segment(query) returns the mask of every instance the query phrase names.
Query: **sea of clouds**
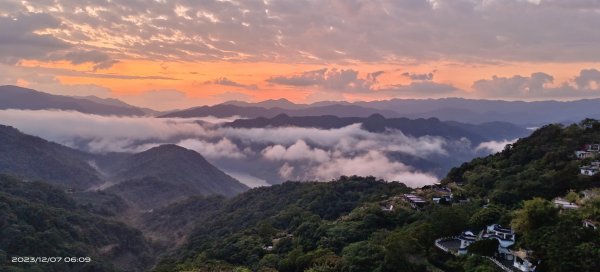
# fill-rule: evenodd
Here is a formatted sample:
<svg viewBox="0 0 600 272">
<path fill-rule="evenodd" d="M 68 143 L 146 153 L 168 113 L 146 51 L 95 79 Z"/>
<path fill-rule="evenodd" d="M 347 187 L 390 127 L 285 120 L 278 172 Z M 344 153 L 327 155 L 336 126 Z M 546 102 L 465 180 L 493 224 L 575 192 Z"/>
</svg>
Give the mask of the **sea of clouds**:
<svg viewBox="0 0 600 272">
<path fill-rule="evenodd" d="M 497 152 L 513 141 L 494 141 L 482 143 L 474 148 L 467 139 L 451 142 L 445 138 L 433 136 L 412 137 L 405 135 L 400 131 L 389 131 L 385 133 L 373 133 L 362 129 L 359 123 L 336 129 L 326 129 L 291 127 L 265 128 L 234 128 L 220 125 L 238 117 L 225 118 L 167 119 L 148 117 L 134 117 L 100 116 L 68 111 L 38 110 L 0 110 L 0 123 L 18 128 L 23 132 L 65 145 L 94 153 L 119 152 L 140 152 L 162 144 L 172 143 L 197 151 L 226 172 L 252 187 L 262 186 L 287 180 L 331 180 L 343 175 L 373 176 L 390 181 L 399 181 L 411 186 L 420 186 L 437 182 L 439 178 L 436 174 L 414 167 L 392 158 L 388 154 L 399 153 L 422 159 L 442 159 L 452 157 L 456 153 L 472 154 Z"/>
</svg>

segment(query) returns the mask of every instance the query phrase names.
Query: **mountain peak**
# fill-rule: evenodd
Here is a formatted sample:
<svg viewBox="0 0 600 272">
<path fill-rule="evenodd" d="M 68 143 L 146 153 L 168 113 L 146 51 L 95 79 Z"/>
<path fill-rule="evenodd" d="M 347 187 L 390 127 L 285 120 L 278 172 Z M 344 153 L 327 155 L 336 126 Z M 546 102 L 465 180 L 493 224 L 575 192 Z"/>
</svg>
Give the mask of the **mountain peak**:
<svg viewBox="0 0 600 272">
<path fill-rule="evenodd" d="M 376 113 L 371 115 L 367 118 L 370 120 L 385 120 L 385 117 L 382 115 L 378 113 Z"/>
<path fill-rule="evenodd" d="M 121 166 L 119 171 L 112 178 L 117 181 L 123 181 L 112 188 L 108 188 L 109 191 L 123 196 L 128 195 L 142 201 L 137 204 L 145 205 L 153 205 L 160 202 L 164 204 L 185 196 L 198 195 L 208 195 L 217 194 L 227 196 L 233 196 L 248 189 L 245 185 L 215 167 L 200 154 L 195 151 L 173 144 L 164 144 L 129 156 Z M 147 203 L 141 198 L 154 199 L 156 203 Z M 140 190 L 145 192 L 145 198 L 138 194 Z M 152 187 L 157 185 L 162 189 L 156 189 Z"/>
</svg>

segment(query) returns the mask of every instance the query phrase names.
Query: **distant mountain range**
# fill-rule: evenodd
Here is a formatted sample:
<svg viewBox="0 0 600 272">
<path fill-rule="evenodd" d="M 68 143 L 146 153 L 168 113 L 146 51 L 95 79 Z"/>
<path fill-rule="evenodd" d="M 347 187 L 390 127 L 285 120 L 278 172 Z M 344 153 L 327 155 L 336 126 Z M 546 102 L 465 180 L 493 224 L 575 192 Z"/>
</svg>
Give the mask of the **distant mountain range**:
<svg viewBox="0 0 600 272">
<path fill-rule="evenodd" d="M 220 117 L 240 116 L 246 118 L 272 118 L 280 114 L 292 116 L 312 116 L 331 115 L 341 117 L 367 117 L 374 114 L 380 114 L 388 118 L 437 118 L 443 121 L 453 121 L 477 124 L 497 121 L 508 122 L 522 126 L 538 126 L 550 123 L 571 123 L 587 118 L 600 118 L 600 99 L 586 99 L 574 101 L 536 101 L 532 102 L 455 98 L 427 99 L 394 99 L 368 102 L 324 101 L 308 104 L 297 104 L 284 99 L 274 99 L 253 103 L 241 101 L 230 101 L 211 106 L 202 106 L 181 110 L 174 110 L 167 113 L 133 106 L 114 98 L 101 98 L 93 96 L 77 97 L 54 95 L 16 86 L 0 86 L 0 109 L 27 109 L 31 110 L 50 109 L 78 111 L 84 113 L 103 115 L 134 116 L 149 115 L 169 118 Z"/>
<path fill-rule="evenodd" d="M 373 114 L 380 114 L 388 118 L 437 118 L 443 121 L 453 121 L 478 124 L 497 121 L 513 123 L 522 126 L 538 126 L 549 123 L 572 123 L 585 118 L 600 118 L 600 99 L 588 99 L 564 102 L 558 101 L 540 101 L 532 102 L 452 98 L 443 98 L 441 99 L 394 99 L 381 101 L 363 102 L 326 101 L 309 104 L 296 104 L 284 99 L 266 101 L 255 103 L 236 101 L 230 101 L 219 105 L 198 107 L 172 112 L 160 117 L 202 117 L 206 116 L 227 117 L 236 115 L 248 118 L 255 118 L 259 117 L 272 118 L 279 114 L 285 114 L 291 116 L 309 116 L 332 115 L 340 117 L 367 117 Z"/>
<path fill-rule="evenodd" d="M 292 116 L 313 116 L 332 115 L 340 117 L 367 117 L 374 114 L 381 114 L 388 117 L 400 117 L 395 111 L 368 108 L 356 105 L 343 105 L 339 104 L 292 109 L 280 108 L 279 107 L 267 108 L 256 106 L 243 106 L 228 104 L 217 104 L 219 105 L 196 107 L 179 111 L 175 111 L 164 115 L 158 116 L 164 118 L 187 118 L 213 116 L 216 117 L 229 117 L 238 115 L 243 117 L 252 118 L 262 117 L 271 118 L 280 114 L 284 114 Z"/>
<path fill-rule="evenodd" d="M 450 139 L 459 139 L 464 137 L 477 144 L 483 141 L 495 140 L 514 139 L 528 135 L 530 131 L 524 128 L 505 122 L 492 122 L 476 125 L 450 121 L 443 122 L 436 118 L 422 119 L 394 118 L 386 118 L 379 114 L 374 114 L 366 118 L 356 117 L 339 117 L 330 115 L 320 116 L 314 116 L 292 117 L 285 114 L 281 114 L 271 118 L 239 119 L 223 125 L 238 128 L 292 127 L 311 127 L 325 129 L 341 128 L 352 124 L 361 123 L 364 130 L 372 132 L 383 132 L 387 129 L 393 129 L 402 131 L 406 135 L 417 137 L 429 135 L 432 136 L 438 136 Z"/>
<path fill-rule="evenodd" d="M 76 111 L 84 113 L 102 115 L 135 116 L 140 116 L 155 113 L 151 110 L 135 107 L 116 99 L 104 99 L 96 97 L 75 97 L 56 95 L 50 94 L 16 86 L 6 85 L 0 87 L 0 109 L 14 109 L 35 110 L 50 109 Z"/>
<path fill-rule="evenodd" d="M 248 187 L 219 170 L 194 151 L 173 145 L 162 145 L 137 154 L 110 153 L 106 154 L 91 154 L 76 150 L 32 136 L 26 135 L 11 127 L 0 126 L 0 174 L 9 174 L 31 181 L 44 181 L 60 187 L 73 189 L 77 191 L 91 189 L 101 189 L 120 196 L 136 208 L 141 209 L 153 208 L 173 202 L 189 196 L 202 195 L 216 195 L 232 196 L 248 189 Z"/>
</svg>

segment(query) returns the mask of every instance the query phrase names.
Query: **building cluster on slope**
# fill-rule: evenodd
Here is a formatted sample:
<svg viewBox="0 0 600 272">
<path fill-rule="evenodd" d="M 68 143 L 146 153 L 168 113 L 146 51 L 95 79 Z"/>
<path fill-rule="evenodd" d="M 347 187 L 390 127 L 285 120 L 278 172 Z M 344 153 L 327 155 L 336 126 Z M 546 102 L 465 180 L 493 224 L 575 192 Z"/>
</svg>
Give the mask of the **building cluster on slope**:
<svg viewBox="0 0 600 272">
<path fill-rule="evenodd" d="M 527 272 L 535 271 L 535 265 L 527 258 L 528 254 L 523 254 L 527 251 L 514 251 L 510 249 L 516 243 L 516 236 L 513 230 L 509 228 L 505 228 L 497 224 L 488 225 L 479 235 L 475 235 L 472 231 L 464 231 L 457 237 L 460 242 L 460 246 L 457 251 L 458 255 L 464 255 L 468 253 L 468 247 L 476 241 L 486 239 L 496 239 L 498 242 L 498 246 L 497 253 L 504 262 L 508 261 L 512 261 L 512 266 L 520 271 Z"/>
<path fill-rule="evenodd" d="M 583 175 L 589 176 L 593 176 L 599 173 L 600 171 L 600 161 L 594 161 L 589 164 L 590 165 L 585 165 L 580 167 L 580 173 Z"/>
<path fill-rule="evenodd" d="M 600 144 L 586 144 L 582 149 L 575 151 L 575 154 L 578 159 L 586 159 L 591 158 L 591 159 L 595 158 L 599 155 L 600 151 Z"/>
<path fill-rule="evenodd" d="M 589 159 L 595 159 L 600 157 L 600 144 L 586 144 L 582 149 L 575 151 L 575 155 L 578 159 L 582 160 Z M 600 173 L 600 161 L 596 160 L 586 165 L 580 166 L 580 174 L 588 176 L 593 176 Z"/>
<path fill-rule="evenodd" d="M 380 208 L 382 211 L 389 212 L 394 211 L 395 205 L 399 205 L 401 203 L 405 203 L 413 209 L 421 209 L 429 204 L 442 205 L 459 205 L 470 202 L 470 199 L 463 197 L 458 197 L 454 196 L 451 188 L 438 183 L 438 184 L 429 185 L 416 189 L 410 193 L 394 196 L 387 200 L 380 202 Z"/>
</svg>

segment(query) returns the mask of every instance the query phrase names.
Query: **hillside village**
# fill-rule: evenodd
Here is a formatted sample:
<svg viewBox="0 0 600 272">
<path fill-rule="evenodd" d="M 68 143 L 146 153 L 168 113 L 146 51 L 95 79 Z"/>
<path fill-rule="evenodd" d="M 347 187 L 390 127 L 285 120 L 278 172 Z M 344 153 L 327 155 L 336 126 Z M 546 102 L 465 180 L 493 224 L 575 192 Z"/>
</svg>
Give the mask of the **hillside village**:
<svg viewBox="0 0 600 272">
<path fill-rule="evenodd" d="M 538 264 L 544 261 L 534 257 L 534 251 L 514 246 L 517 244 L 517 235 L 513 229 L 495 223 L 486 226 L 481 229 L 468 229 L 454 236 L 440 238 L 435 240 L 435 245 L 438 249 L 456 256 L 464 256 L 472 254 L 483 254 L 477 250 L 471 250 L 470 247 L 475 243 L 483 243 L 492 244 L 495 249 L 486 253 L 490 256 L 485 256 L 501 270 L 509 272 L 535 272 Z M 414 190 L 410 193 L 394 197 L 381 203 L 381 211 L 390 212 L 396 207 L 403 206 L 418 210 L 422 209 L 429 205 L 460 205 L 468 202 L 472 199 L 461 196 L 457 197 L 452 193 L 464 191 L 461 183 L 452 183 L 444 185 L 439 183 Z M 576 212 L 583 205 L 598 198 L 600 194 L 600 189 L 589 189 L 580 191 L 570 191 L 565 197 L 555 197 L 551 203 L 562 213 Z M 579 164 L 580 175 L 589 177 L 596 176 L 600 171 L 600 161 L 596 160 L 600 155 L 600 144 L 586 144 L 579 150 L 574 151 L 574 158 Z M 580 223 L 583 228 L 595 231 L 595 235 L 600 235 L 598 231 L 600 222 L 591 218 L 583 218 Z M 483 201 L 485 209 L 490 201 L 487 197 Z M 584 128 L 590 129 L 592 127 L 584 126 Z M 492 243 L 487 241 L 497 241 Z"/>
</svg>

